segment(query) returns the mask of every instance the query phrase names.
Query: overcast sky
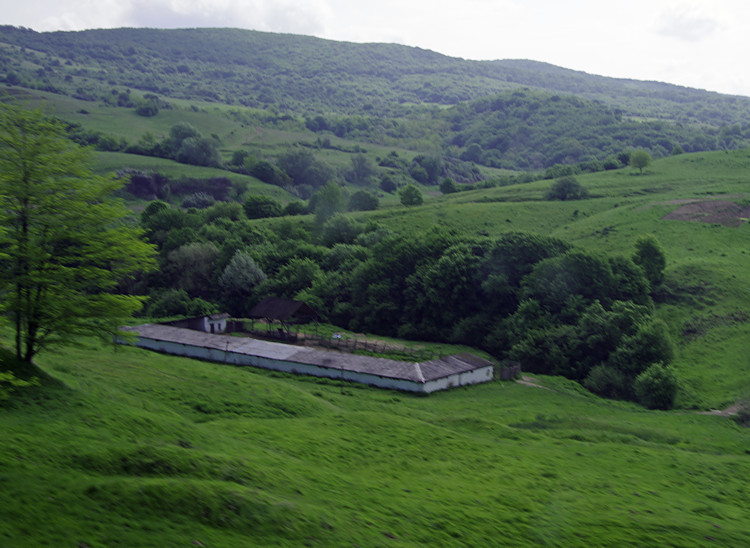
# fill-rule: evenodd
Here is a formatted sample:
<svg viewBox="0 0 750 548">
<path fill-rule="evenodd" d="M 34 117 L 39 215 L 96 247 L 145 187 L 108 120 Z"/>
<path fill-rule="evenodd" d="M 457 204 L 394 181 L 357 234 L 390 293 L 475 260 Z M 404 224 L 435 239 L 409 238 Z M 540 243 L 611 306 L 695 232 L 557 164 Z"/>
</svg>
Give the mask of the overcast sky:
<svg viewBox="0 0 750 548">
<path fill-rule="evenodd" d="M 0 23 L 27 27 L 40 31 L 125 27 L 179 28 L 190 27 L 232 27 L 308 35 L 355 42 L 391 42 L 433 50 L 451 56 L 472 59 L 531 59 L 599 75 L 660 81 L 726 93 L 750 96 L 750 71 L 747 60 L 750 53 L 750 3 L 745 0 L 635 0 L 614 2 L 609 0 L 29 0 L 0 0 L 2 11 Z"/>
</svg>

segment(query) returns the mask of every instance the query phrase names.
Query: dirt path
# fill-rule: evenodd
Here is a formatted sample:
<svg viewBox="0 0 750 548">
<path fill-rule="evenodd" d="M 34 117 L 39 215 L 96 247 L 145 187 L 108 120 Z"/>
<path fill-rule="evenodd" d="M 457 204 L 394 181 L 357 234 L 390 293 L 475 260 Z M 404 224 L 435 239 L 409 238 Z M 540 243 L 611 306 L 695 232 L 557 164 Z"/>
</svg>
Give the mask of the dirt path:
<svg viewBox="0 0 750 548">
<path fill-rule="evenodd" d="M 728 417 L 737 415 L 743 407 L 738 403 L 730 406 L 722 410 L 713 409 L 709 411 L 699 412 L 697 414 L 710 415 L 715 415 L 724 417 Z"/>
<path fill-rule="evenodd" d="M 528 386 L 539 388 L 551 391 L 553 390 L 540 384 L 538 384 L 538 380 L 533 377 L 525 375 L 521 375 L 523 376 L 515 382 Z"/>
</svg>

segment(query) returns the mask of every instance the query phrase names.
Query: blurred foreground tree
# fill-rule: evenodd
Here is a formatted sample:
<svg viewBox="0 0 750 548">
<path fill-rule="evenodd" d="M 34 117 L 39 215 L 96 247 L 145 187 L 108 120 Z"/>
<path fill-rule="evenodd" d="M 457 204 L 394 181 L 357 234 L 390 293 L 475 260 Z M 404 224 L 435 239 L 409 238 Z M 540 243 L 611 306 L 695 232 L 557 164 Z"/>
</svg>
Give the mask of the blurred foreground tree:
<svg viewBox="0 0 750 548">
<path fill-rule="evenodd" d="M 87 166 L 91 154 L 67 139 L 63 125 L 46 117 L 41 111 L 27 111 L 14 106 L 0 105 L 0 308 L 11 320 L 15 333 L 15 352 L 18 359 L 30 362 L 39 351 L 55 344 L 72 344 L 78 335 L 91 334 L 110 335 L 116 332 L 121 321 L 141 307 L 142 297 L 118 293 L 118 283 L 139 271 L 153 267 L 154 248 L 141 240 L 142 231 L 121 221 L 129 212 L 121 202 L 112 198 L 112 193 L 121 186 L 118 182 L 93 175 Z"/>
</svg>

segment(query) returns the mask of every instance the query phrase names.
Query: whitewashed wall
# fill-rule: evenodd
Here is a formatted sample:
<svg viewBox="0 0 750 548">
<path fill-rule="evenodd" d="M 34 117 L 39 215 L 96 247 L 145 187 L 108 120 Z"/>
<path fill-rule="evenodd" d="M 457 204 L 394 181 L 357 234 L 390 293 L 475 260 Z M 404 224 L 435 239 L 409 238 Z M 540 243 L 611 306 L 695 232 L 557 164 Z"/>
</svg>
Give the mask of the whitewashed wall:
<svg viewBox="0 0 750 548">
<path fill-rule="evenodd" d="M 451 388 L 473 384 L 477 384 L 491 381 L 494 369 L 491 365 L 486 367 L 463 373 L 457 374 L 426 382 L 422 391 L 428 393 Z"/>
<path fill-rule="evenodd" d="M 240 366 L 250 366 L 291 373 L 345 380 L 383 388 L 422 393 L 429 393 L 455 387 L 492 381 L 493 367 L 490 366 L 422 383 L 327 367 L 259 356 L 154 339 L 139 336 L 135 345 L 144 348 L 169 354 Z"/>
</svg>

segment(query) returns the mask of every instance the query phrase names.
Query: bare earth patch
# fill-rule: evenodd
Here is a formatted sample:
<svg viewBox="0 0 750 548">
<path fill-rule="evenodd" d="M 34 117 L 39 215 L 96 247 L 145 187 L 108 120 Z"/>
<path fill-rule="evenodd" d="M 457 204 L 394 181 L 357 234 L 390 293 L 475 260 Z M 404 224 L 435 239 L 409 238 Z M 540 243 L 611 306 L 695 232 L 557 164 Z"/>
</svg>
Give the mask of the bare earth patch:
<svg viewBox="0 0 750 548">
<path fill-rule="evenodd" d="M 742 405 L 738 403 L 730 406 L 725 409 L 721 410 L 713 409 L 709 411 L 699 412 L 699 414 L 711 415 L 715 415 L 727 417 L 736 415 L 743 409 Z"/>
<path fill-rule="evenodd" d="M 734 202 L 726 200 L 677 200 L 670 203 L 683 204 L 668 214 L 661 218 L 664 220 L 676 220 L 692 222 L 702 222 L 712 224 L 718 224 L 729 227 L 735 227 L 739 226 L 750 218 L 750 206 L 741 206 Z"/>
<path fill-rule="evenodd" d="M 540 384 L 539 384 L 537 379 L 531 376 L 523 375 L 521 378 L 516 380 L 517 383 L 528 386 L 539 388 L 546 390 L 551 390 L 551 389 Z"/>
</svg>

